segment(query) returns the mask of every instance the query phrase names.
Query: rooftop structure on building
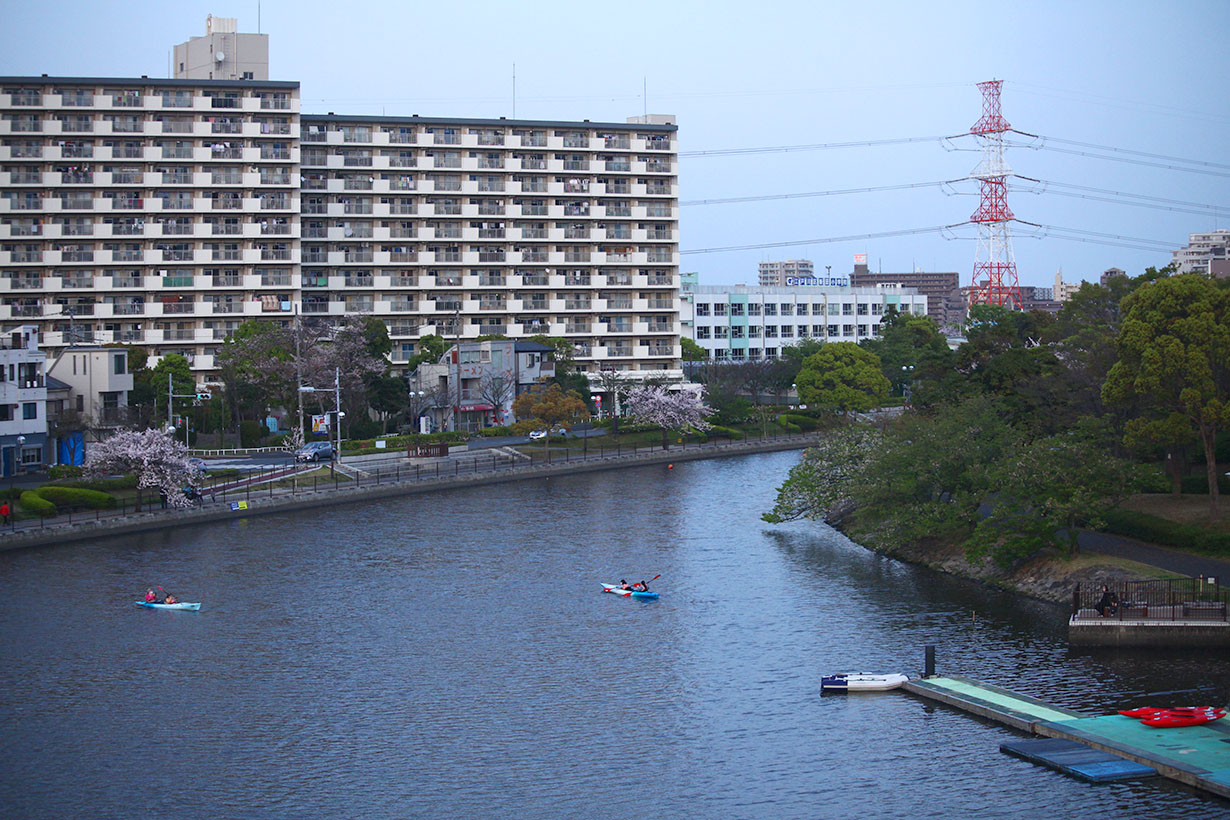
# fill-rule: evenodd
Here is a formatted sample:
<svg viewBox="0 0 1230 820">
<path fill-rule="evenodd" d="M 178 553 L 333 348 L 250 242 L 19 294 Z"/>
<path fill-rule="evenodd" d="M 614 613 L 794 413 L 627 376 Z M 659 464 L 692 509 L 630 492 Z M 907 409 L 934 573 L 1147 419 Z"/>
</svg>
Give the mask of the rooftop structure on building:
<svg viewBox="0 0 1230 820">
<path fill-rule="evenodd" d="M 806 340 L 855 342 L 878 336 L 883 317 L 891 312 L 927 315 L 929 298 L 914 289 L 893 284 L 868 287 L 834 286 L 760 287 L 685 285 L 683 292 L 681 319 L 685 333 L 706 351 L 710 360 L 735 362 L 779 358 L 786 347 Z"/>
<path fill-rule="evenodd" d="M 394 344 L 392 364 L 405 363 L 427 333 L 462 341 L 496 333 L 520 340 L 540 333 L 572 341 L 580 370 L 678 371 L 679 366 L 677 149 L 673 117 L 653 114 L 624 123 L 329 115 L 300 117 L 299 83 L 260 80 L 7 77 L 0 84 L 0 318 L 38 324 L 45 348 L 121 342 L 145 346 L 153 356 L 183 354 L 200 381 L 216 380 L 215 356 L 224 340 L 246 319 L 291 322 L 298 316 L 332 322 L 364 312 L 384 320 Z"/>
<path fill-rule="evenodd" d="M 868 287 L 883 284 L 897 284 L 927 296 L 928 314 L 939 327 L 956 327 L 962 324 L 965 318 L 968 300 L 962 293 L 959 272 L 930 272 L 919 270 L 908 272 L 893 272 L 871 271 L 865 261 L 865 255 L 859 254 L 864 261 L 856 261 L 849 280 L 851 285 L 858 287 Z"/>
<path fill-rule="evenodd" d="M 1178 273 L 1202 272 L 1213 276 L 1218 271 L 1226 271 L 1226 265 L 1230 260 L 1230 229 L 1219 229 L 1211 232 L 1189 234 L 1189 244 L 1172 252 L 1172 262 L 1176 267 Z"/>
<path fill-rule="evenodd" d="M 1110 280 L 1117 277 L 1126 277 L 1126 272 L 1123 270 L 1116 267 L 1110 267 L 1101 274 L 1099 281 L 1102 286 L 1107 285 Z"/>
<path fill-rule="evenodd" d="M 786 286 L 794 284 L 788 280 L 803 278 L 814 278 L 815 274 L 813 264 L 810 260 L 800 259 L 802 260 L 769 261 L 759 262 L 759 285 L 764 286 Z"/>
<path fill-rule="evenodd" d="M 174 47 L 174 79 L 220 80 L 269 80 L 269 35 L 237 32 L 237 19 L 210 16 L 206 17 L 206 35 L 192 38 Z"/>
</svg>

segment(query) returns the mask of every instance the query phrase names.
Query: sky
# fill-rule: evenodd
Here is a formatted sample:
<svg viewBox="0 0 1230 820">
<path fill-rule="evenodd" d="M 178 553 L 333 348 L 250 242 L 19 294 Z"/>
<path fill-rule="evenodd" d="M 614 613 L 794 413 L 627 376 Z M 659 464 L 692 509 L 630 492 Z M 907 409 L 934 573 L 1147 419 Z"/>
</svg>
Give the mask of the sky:
<svg viewBox="0 0 1230 820">
<path fill-rule="evenodd" d="M 1135 274 L 1170 262 L 1170 250 L 1187 244 L 1189 233 L 1230 227 L 1230 110 L 1225 97 L 1230 61 L 1224 38 L 1230 7 L 1224 0 L 1009 2 L 630 2 L 317 2 L 313 0 L 0 1 L 0 75 L 167 77 L 172 46 L 204 33 L 206 15 L 238 18 L 240 31 L 270 35 L 270 79 L 300 81 L 303 113 L 442 116 L 619 122 L 642 113 L 673 114 L 678 121 L 681 270 L 698 272 L 704 284 L 756 283 L 759 261 L 806 258 L 836 274 L 851 271 L 854 253 L 866 253 L 873 271 L 956 270 L 968 285 L 977 249 L 975 226 L 914 232 L 966 222 L 978 206 L 977 183 L 968 179 L 983 157 L 969 130 L 982 114 L 981 81 L 1001 79 L 1003 115 L 1014 128 L 1045 140 L 1010 135 L 1005 157 L 1013 172 L 1047 184 L 1010 179 L 1008 203 L 1017 218 L 1044 228 L 1013 224 L 1013 245 L 1021 285 L 1051 286 L 1059 269 L 1066 281 L 1095 280 L 1110 266 Z M 705 152 L 785 147 L 792 150 L 714 154 Z M 734 203 L 700 204 L 713 199 L 779 197 Z"/>
</svg>

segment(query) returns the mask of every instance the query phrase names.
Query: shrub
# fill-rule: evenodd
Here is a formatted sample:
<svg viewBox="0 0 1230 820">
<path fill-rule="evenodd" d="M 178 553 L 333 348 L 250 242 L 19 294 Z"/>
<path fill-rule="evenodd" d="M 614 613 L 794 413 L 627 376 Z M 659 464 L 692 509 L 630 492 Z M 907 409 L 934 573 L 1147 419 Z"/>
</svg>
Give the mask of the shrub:
<svg viewBox="0 0 1230 820">
<path fill-rule="evenodd" d="M 106 492 L 113 492 L 117 490 L 136 489 L 138 480 L 137 475 L 129 475 L 117 477 L 78 481 L 61 482 L 56 486 L 96 490 Z"/>
<path fill-rule="evenodd" d="M 23 510 L 41 517 L 50 517 L 55 516 L 57 512 L 57 508 L 54 503 L 43 498 L 35 490 L 26 490 L 21 493 L 19 500 L 20 505 Z"/>
<path fill-rule="evenodd" d="M 63 486 L 47 485 L 35 491 L 42 498 L 54 504 L 57 508 L 70 509 L 106 509 L 116 507 L 116 497 L 108 493 L 96 490 Z"/>
<path fill-rule="evenodd" d="M 267 430 L 260 422 L 253 420 L 245 420 L 240 423 L 240 431 L 241 447 L 248 448 L 259 446 L 260 441 L 262 440 Z"/>
<path fill-rule="evenodd" d="M 493 426 L 484 428 L 479 431 L 479 435 L 483 437 L 501 437 L 513 435 L 511 426 Z"/>
<path fill-rule="evenodd" d="M 707 432 L 709 438 L 729 438 L 733 440 L 741 440 L 746 436 L 743 432 L 733 428 L 717 425 L 713 425 Z"/>
<path fill-rule="evenodd" d="M 814 417 L 796 413 L 785 413 L 780 416 L 778 420 L 781 425 L 795 431 L 811 431 L 817 429 L 820 425 L 819 421 Z"/>
<path fill-rule="evenodd" d="M 1147 542 L 1180 548 L 1187 551 L 1213 555 L 1230 555 L 1230 533 L 1211 531 L 1198 526 L 1183 524 L 1141 512 L 1118 509 L 1105 514 L 1105 531 L 1138 539 Z"/>
<path fill-rule="evenodd" d="M 68 478 L 81 478 L 84 474 L 84 470 L 82 466 L 76 465 L 57 465 L 49 468 L 49 476 L 52 480 Z"/>
</svg>

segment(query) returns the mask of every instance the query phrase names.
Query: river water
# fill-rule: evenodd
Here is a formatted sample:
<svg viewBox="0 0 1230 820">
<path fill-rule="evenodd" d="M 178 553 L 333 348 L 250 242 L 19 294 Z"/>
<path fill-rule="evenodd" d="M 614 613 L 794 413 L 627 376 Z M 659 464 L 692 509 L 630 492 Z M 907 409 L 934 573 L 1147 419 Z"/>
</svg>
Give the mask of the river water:
<svg viewBox="0 0 1230 820">
<path fill-rule="evenodd" d="M 1071 707 L 1102 712 L 1146 702 L 1230 702 L 1230 659 L 1223 654 L 1069 650 L 1063 610 L 878 557 L 821 524 L 766 525 L 759 520 L 798 453 L 774 453 L 520 482 L 0 555 L 0 814 L 7 818 L 115 817 L 147 813 L 186 818 L 688 818 L 1067 817 L 1230 818 L 1230 804 L 1160 779 L 1096 787 L 1002 754 L 997 746 L 1016 732 L 900 693 L 820 697 L 821 674 L 862 669 L 918 672 L 926 644 L 936 644 L 939 672 L 964 674 Z M 205 605 L 200 613 L 147 611 L 131 604 L 152 583 Z M 599 583 L 658 575 L 656 603 L 599 594 Z"/>
</svg>

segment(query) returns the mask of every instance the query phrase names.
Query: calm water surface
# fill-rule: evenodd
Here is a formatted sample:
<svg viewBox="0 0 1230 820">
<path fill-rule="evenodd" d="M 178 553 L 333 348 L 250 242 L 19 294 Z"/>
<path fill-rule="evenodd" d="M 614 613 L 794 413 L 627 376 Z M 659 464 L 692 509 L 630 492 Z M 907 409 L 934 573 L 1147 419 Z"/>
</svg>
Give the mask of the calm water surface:
<svg viewBox="0 0 1230 820">
<path fill-rule="evenodd" d="M 495 486 L 0 555 L 0 815 L 9 818 L 116 817 L 148 812 L 183 818 L 489 818 L 658 817 L 685 818 L 1071 817 L 1230 818 L 1230 804 L 1160 780 L 1095 787 L 1002 754 L 997 746 L 1016 732 L 902 694 L 820 697 L 820 674 L 860 669 L 918 671 L 926 644 L 936 644 L 941 673 L 963 673 L 1068 706 L 1102 712 L 1146 701 L 1230 702 L 1230 657 L 1205 653 L 1076 652 L 1065 645 L 1065 611 L 880 558 L 820 524 L 771 527 L 758 520 L 797 454 L 786 452 Z M 145 611 L 130 603 L 155 582 L 205 606 L 200 613 Z M 657 575 L 661 600 L 643 603 L 599 594 L 599 583 Z"/>
</svg>

